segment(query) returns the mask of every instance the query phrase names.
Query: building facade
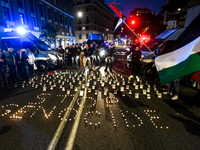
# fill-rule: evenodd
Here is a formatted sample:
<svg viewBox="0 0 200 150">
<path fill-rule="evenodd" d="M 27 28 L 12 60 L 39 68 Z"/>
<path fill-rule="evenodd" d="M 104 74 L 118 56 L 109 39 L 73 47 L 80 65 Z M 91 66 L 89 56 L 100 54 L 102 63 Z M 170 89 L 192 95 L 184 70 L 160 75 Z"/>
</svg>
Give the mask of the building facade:
<svg viewBox="0 0 200 150">
<path fill-rule="evenodd" d="M 73 15 L 74 13 L 73 5 L 73 1 L 71 0 L 1 0 L 0 9 L 0 17 L 2 18 L 0 21 L 0 32 L 8 32 L 14 30 L 15 30 L 19 27 L 22 27 L 31 32 L 37 37 L 39 37 L 43 25 L 44 27 L 46 23 L 49 23 L 56 28 L 58 32 L 57 33 L 56 40 L 55 44 L 52 45 L 52 48 L 56 48 L 61 44 L 65 47 L 67 43 L 71 43 L 69 44 L 75 43 L 74 19 Z"/>
<path fill-rule="evenodd" d="M 104 37 L 104 40 L 109 42 L 113 42 L 114 37 L 113 34 L 113 30 L 115 25 L 114 23 L 115 19 L 115 15 L 109 7 L 101 0 L 74 0 L 74 12 L 75 28 L 75 32 L 76 42 L 78 43 L 82 43 L 85 41 L 87 41 L 88 37 L 91 32 L 98 34 L 102 33 Z"/>
</svg>

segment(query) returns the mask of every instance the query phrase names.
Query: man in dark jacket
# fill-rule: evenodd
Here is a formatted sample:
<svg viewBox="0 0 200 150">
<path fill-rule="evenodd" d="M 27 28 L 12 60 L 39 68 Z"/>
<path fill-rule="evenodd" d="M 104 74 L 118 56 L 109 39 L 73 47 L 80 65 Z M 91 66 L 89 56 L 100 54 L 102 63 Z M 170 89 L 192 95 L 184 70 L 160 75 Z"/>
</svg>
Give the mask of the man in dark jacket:
<svg viewBox="0 0 200 150">
<path fill-rule="evenodd" d="M 132 67 L 133 65 L 132 70 L 132 74 L 134 74 L 135 72 L 136 76 L 139 72 L 140 59 L 142 54 L 141 53 L 139 45 L 138 47 L 137 45 L 135 50 L 133 50 L 132 55 Z"/>
<path fill-rule="evenodd" d="M 89 46 L 87 43 L 84 50 L 84 62 L 83 60 L 84 64 L 84 67 L 86 67 L 87 62 L 88 62 L 90 69 L 91 67 L 91 53 L 89 47 Z"/>
<path fill-rule="evenodd" d="M 78 62 L 80 53 L 80 49 L 78 45 L 76 46 L 74 43 L 72 46 L 72 59 L 74 64 L 75 64 L 77 70 L 78 68 Z"/>
<path fill-rule="evenodd" d="M 6 88 L 10 89 L 9 88 L 8 85 L 8 81 L 6 71 L 6 62 L 5 55 L 1 54 L 1 51 L 0 54 L 0 87 L 4 90 Z"/>
<path fill-rule="evenodd" d="M 67 43 L 67 47 L 65 49 L 67 57 L 67 63 L 68 67 L 71 67 L 72 65 L 72 46 L 68 44 Z"/>
<path fill-rule="evenodd" d="M 113 55 L 114 57 L 114 53 L 113 44 L 112 46 L 110 43 L 109 48 L 106 52 L 106 66 L 105 71 L 107 71 L 108 65 L 111 73 L 112 73 L 113 62 L 114 60 Z"/>
<path fill-rule="evenodd" d="M 64 69 L 65 66 L 66 68 L 66 64 L 64 60 L 65 52 L 65 51 L 62 47 L 62 45 L 60 45 L 57 52 L 58 60 L 58 65 L 62 68 L 60 69 Z"/>
<path fill-rule="evenodd" d="M 15 57 L 13 53 L 14 49 L 12 48 L 8 48 L 8 50 L 5 54 L 5 55 L 7 62 L 10 72 L 10 77 L 12 81 L 12 82 L 16 82 L 16 80 L 18 77 L 18 73 L 16 63 Z"/>
<path fill-rule="evenodd" d="M 28 62 L 29 58 L 26 53 L 27 53 L 27 50 L 26 49 L 22 49 L 21 58 L 21 62 L 22 76 L 22 80 L 27 82 L 28 84 L 29 80 L 29 71 L 28 67 L 29 63 Z"/>
</svg>

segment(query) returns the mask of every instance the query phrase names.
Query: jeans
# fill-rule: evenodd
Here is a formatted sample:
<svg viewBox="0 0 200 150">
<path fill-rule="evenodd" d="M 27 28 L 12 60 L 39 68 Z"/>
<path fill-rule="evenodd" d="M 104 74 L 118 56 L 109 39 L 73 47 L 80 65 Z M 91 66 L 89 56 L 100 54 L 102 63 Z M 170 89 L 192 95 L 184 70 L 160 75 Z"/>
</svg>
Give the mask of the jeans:
<svg viewBox="0 0 200 150">
<path fill-rule="evenodd" d="M 79 56 L 73 56 L 72 59 L 73 64 L 77 65 L 76 66 L 76 68 L 78 68 L 78 64 Z"/>
<path fill-rule="evenodd" d="M 174 89 L 174 95 L 178 95 L 179 93 L 179 83 L 180 79 L 177 79 L 169 83 L 169 92 L 173 92 Z"/>
<path fill-rule="evenodd" d="M 23 66 L 21 67 L 22 71 L 22 79 L 23 81 L 27 81 L 28 83 L 29 79 L 29 71 L 28 66 Z"/>
<path fill-rule="evenodd" d="M 110 58 L 106 58 L 106 66 L 105 70 L 107 71 L 108 65 L 111 72 L 112 71 L 113 63 L 113 58 L 112 57 Z"/>
<path fill-rule="evenodd" d="M 34 64 L 29 64 L 29 71 L 33 73 L 35 73 L 34 66 Z"/>
<path fill-rule="evenodd" d="M 8 65 L 10 72 L 10 77 L 12 81 L 16 82 L 17 77 L 18 79 L 18 75 L 17 66 L 15 65 Z"/>
<path fill-rule="evenodd" d="M 4 68 L 0 68 L 0 86 L 3 88 L 5 88 L 5 85 L 8 85 L 8 81 L 6 73 L 6 70 Z"/>
<path fill-rule="evenodd" d="M 91 69 L 91 58 L 89 57 L 84 57 L 83 64 L 84 62 L 84 67 L 86 67 L 87 61 L 89 66 Z"/>
</svg>

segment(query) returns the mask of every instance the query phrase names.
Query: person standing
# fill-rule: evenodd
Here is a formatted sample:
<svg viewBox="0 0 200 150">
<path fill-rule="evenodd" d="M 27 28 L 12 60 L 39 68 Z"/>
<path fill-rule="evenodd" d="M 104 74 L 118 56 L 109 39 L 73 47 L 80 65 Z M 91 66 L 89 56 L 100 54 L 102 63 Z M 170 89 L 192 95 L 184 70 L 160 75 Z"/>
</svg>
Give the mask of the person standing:
<svg viewBox="0 0 200 150">
<path fill-rule="evenodd" d="M 169 91 L 167 92 L 163 92 L 163 94 L 168 94 L 172 96 L 174 93 L 174 96 L 170 99 L 174 100 L 178 100 L 179 88 L 179 83 L 180 79 L 176 79 L 176 80 L 170 82 L 169 85 Z"/>
<path fill-rule="evenodd" d="M 112 73 L 113 62 L 114 60 L 113 55 L 114 57 L 114 52 L 111 44 L 110 43 L 109 48 L 106 52 L 106 66 L 105 70 L 107 73 L 107 69 L 109 65 L 110 72 Z"/>
<path fill-rule="evenodd" d="M 6 71 L 6 62 L 5 55 L 3 55 L 0 51 L 0 85 L 3 90 L 6 88 L 9 89 L 7 76 Z"/>
<path fill-rule="evenodd" d="M 17 68 L 18 74 L 19 77 L 21 73 L 22 73 L 21 66 L 21 50 L 23 49 L 19 49 L 17 52 L 15 57 L 16 61 Z"/>
<path fill-rule="evenodd" d="M 84 66 L 83 65 L 83 61 L 84 53 L 85 44 L 83 44 L 82 48 L 81 46 L 80 55 L 80 67 Z"/>
<path fill-rule="evenodd" d="M 16 60 L 14 54 L 13 53 L 14 49 L 12 48 L 8 48 L 8 50 L 5 54 L 5 55 L 7 62 L 10 72 L 10 75 L 9 75 L 13 83 L 14 82 L 15 84 L 16 80 L 17 78 L 18 80 L 18 73 L 16 64 Z"/>
<path fill-rule="evenodd" d="M 135 72 L 136 75 L 139 74 L 139 70 L 140 60 L 142 54 L 140 50 L 140 47 L 138 46 L 137 45 L 135 50 L 133 50 L 132 55 L 132 74 L 134 74 Z"/>
<path fill-rule="evenodd" d="M 26 81 L 28 84 L 29 80 L 29 71 L 28 64 L 29 66 L 28 60 L 29 62 L 29 57 L 27 55 L 27 50 L 26 49 L 22 49 L 21 58 L 21 62 L 22 76 L 22 81 Z"/>
<path fill-rule="evenodd" d="M 72 67 L 72 46 L 68 44 L 67 43 L 67 48 L 66 46 L 65 50 L 67 54 L 68 63 L 67 61 L 67 63 L 68 67 Z"/>
<path fill-rule="evenodd" d="M 100 63 L 98 64 L 101 65 L 101 55 L 100 54 L 101 50 L 99 46 L 98 47 L 98 42 L 95 46 L 96 50 L 95 48 L 96 54 L 96 62 Z"/>
<path fill-rule="evenodd" d="M 28 47 L 27 50 L 27 55 L 29 58 L 29 62 L 28 60 L 29 66 L 29 71 L 33 73 L 31 74 L 35 74 L 34 66 L 35 64 L 35 56 L 34 55 Z"/>
<path fill-rule="evenodd" d="M 91 61 L 91 66 L 95 65 L 94 64 L 94 52 L 95 50 L 94 45 L 95 44 L 91 43 L 89 49 L 90 53 L 91 53 L 90 57 Z"/>
<path fill-rule="evenodd" d="M 64 60 L 65 51 L 64 50 L 62 47 L 62 45 L 60 45 L 57 52 L 58 62 L 59 67 L 61 67 L 61 69 L 65 69 L 63 68 L 66 67 Z"/>
<path fill-rule="evenodd" d="M 91 53 L 89 47 L 89 46 L 87 43 L 84 50 L 84 58 L 83 63 L 84 61 L 84 67 L 86 67 L 87 61 L 89 66 L 91 69 Z"/>
</svg>

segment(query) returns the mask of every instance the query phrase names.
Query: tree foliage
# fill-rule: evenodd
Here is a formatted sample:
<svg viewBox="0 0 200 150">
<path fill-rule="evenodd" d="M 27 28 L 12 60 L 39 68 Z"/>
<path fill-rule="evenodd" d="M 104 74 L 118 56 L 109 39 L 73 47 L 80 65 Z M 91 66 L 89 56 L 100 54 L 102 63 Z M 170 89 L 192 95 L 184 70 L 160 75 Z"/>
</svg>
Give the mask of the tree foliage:
<svg viewBox="0 0 200 150">
<path fill-rule="evenodd" d="M 42 27 L 42 31 L 39 37 L 42 39 L 47 40 L 47 41 L 52 43 L 52 41 L 53 43 L 57 35 L 57 29 L 54 27 L 49 23 L 46 24 L 46 25 Z"/>
</svg>

